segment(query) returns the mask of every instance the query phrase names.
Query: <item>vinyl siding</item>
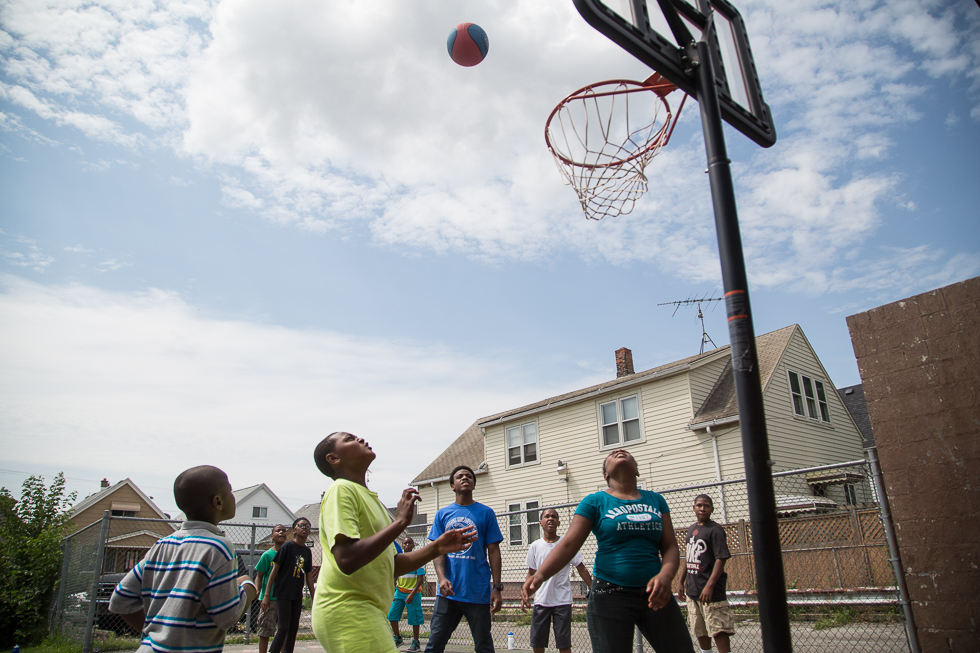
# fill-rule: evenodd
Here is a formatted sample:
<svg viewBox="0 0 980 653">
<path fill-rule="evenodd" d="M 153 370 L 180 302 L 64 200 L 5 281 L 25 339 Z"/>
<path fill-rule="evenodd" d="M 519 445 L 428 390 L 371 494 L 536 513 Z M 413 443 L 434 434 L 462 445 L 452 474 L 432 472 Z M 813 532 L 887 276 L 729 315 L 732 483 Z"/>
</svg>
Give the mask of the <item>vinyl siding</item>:
<svg viewBox="0 0 980 653">
<path fill-rule="evenodd" d="M 538 414 L 539 462 L 521 467 L 506 468 L 505 428 L 521 421 L 491 426 L 486 433 L 487 462 L 491 473 L 479 477 L 475 497 L 500 512 L 505 512 L 508 502 L 540 499 L 543 506 L 573 502 L 605 486 L 602 474 L 602 463 L 608 452 L 616 447 L 600 448 L 598 405 L 635 394 L 640 398 L 643 440 L 624 445 L 637 459 L 640 469 L 640 481 L 644 488 L 651 489 L 705 480 L 714 480 L 714 462 L 710 439 L 685 429 L 693 414 L 688 376 L 686 372 L 657 380 L 620 393 L 611 393 Z M 558 459 L 568 465 L 567 483 L 562 481 L 557 471 Z"/>
<path fill-rule="evenodd" d="M 836 391 L 834 385 L 801 332 L 797 331 L 792 337 L 765 390 L 764 397 L 771 453 L 775 471 L 829 464 L 863 458 L 862 437 Z M 824 422 L 794 415 L 788 375 L 788 369 L 821 381 L 825 386 L 831 421 L 829 425 Z"/>
<path fill-rule="evenodd" d="M 692 410 L 692 417 L 702 405 L 715 384 L 730 357 L 729 350 L 724 350 L 718 357 L 691 370 L 689 375 Z"/>
<path fill-rule="evenodd" d="M 87 526 L 91 523 L 102 520 L 104 510 L 111 510 L 112 503 L 121 503 L 140 504 L 140 509 L 136 516 L 142 518 L 158 519 L 162 518 L 146 502 L 142 497 L 127 484 L 123 484 L 117 489 L 76 515 L 72 516 L 71 521 L 80 528 Z"/>
</svg>

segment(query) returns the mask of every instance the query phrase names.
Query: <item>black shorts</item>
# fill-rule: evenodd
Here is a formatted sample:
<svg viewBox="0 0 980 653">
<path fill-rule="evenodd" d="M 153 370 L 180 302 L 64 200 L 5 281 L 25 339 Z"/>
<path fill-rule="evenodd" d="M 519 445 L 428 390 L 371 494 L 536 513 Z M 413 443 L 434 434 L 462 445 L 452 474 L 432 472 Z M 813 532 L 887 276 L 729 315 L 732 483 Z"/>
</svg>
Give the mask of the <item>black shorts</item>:
<svg viewBox="0 0 980 653">
<path fill-rule="evenodd" d="M 534 605 L 532 619 L 530 635 L 530 643 L 532 648 L 547 648 L 549 643 L 549 622 L 553 621 L 556 649 L 571 649 L 571 619 L 572 609 L 571 605 L 548 606 Z"/>
</svg>

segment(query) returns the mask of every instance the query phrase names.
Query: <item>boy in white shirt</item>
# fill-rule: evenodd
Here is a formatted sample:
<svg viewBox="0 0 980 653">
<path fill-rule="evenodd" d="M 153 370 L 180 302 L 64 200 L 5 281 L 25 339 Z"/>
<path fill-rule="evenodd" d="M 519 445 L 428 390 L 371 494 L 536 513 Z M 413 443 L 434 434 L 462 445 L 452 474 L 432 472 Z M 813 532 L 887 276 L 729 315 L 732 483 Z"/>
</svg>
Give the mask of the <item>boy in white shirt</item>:
<svg viewBox="0 0 980 653">
<path fill-rule="evenodd" d="M 549 642 L 549 623 L 553 628 L 557 647 L 561 653 L 571 653 L 571 619 L 572 597 L 570 572 L 560 572 L 544 583 L 535 593 L 531 627 L 530 642 L 534 653 L 543 653 Z M 556 510 L 549 508 L 541 512 L 540 523 L 543 537 L 530 545 L 527 557 L 528 578 L 532 578 L 537 569 L 544 561 L 560 539 L 557 535 L 557 528 L 561 524 Z M 592 584 L 592 578 L 580 554 L 576 553 L 570 562 L 569 570 L 574 567 L 590 589 Z M 521 604 L 525 612 L 529 606 L 525 599 Z"/>
</svg>

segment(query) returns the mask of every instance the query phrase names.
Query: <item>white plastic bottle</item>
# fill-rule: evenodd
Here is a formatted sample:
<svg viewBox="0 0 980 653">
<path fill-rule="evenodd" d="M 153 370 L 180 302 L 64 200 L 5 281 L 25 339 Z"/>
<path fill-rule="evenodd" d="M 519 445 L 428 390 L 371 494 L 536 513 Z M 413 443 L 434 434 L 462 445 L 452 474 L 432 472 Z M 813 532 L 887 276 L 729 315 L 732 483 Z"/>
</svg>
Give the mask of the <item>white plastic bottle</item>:
<svg viewBox="0 0 980 653">
<path fill-rule="evenodd" d="M 513 632 L 509 632 L 507 638 L 507 650 L 515 650 L 515 638 Z"/>
</svg>

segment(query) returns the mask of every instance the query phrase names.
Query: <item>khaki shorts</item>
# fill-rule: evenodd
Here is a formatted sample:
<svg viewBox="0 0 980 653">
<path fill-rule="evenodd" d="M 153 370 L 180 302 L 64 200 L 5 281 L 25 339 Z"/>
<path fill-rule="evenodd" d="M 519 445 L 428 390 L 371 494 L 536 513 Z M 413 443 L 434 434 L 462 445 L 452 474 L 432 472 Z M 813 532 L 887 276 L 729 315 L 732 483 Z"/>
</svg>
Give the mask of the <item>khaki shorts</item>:
<svg viewBox="0 0 980 653">
<path fill-rule="evenodd" d="M 708 603 L 703 603 L 688 597 L 687 606 L 689 625 L 694 632 L 696 637 L 713 637 L 718 634 L 723 633 L 734 634 L 734 620 L 727 600 Z"/>
<path fill-rule="evenodd" d="M 268 638 L 275 637 L 278 626 L 278 619 L 277 600 L 270 601 L 271 607 L 266 611 L 261 611 L 261 602 L 256 602 L 259 612 L 255 634 L 259 637 L 263 637 Z"/>
</svg>

